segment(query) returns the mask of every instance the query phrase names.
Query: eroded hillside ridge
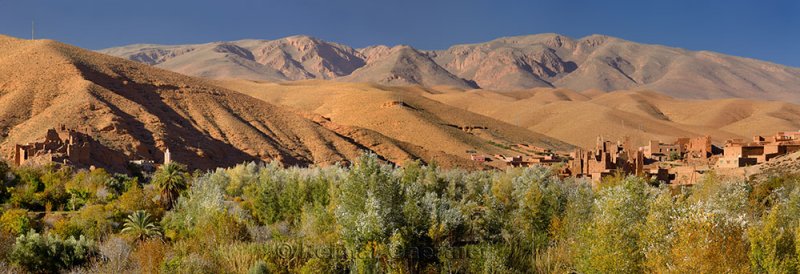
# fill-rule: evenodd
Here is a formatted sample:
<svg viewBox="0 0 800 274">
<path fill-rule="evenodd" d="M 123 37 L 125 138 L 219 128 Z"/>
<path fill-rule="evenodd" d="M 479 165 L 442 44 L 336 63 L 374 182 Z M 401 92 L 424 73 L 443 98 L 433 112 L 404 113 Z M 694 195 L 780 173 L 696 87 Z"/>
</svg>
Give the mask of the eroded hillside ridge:
<svg viewBox="0 0 800 274">
<path fill-rule="evenodd" d="M 642 44 L 602 35 L 592 35 L 577 39 L 557 34 L 538 34 L 525 36 L 505 37 L 482 43 L 457 45 L 444 50 L 425 51 L 403 45 L 392 47 L 381 45 L 357 49 L 342 44 L 330 42 L 307 36 L 293 36 L 275 40 L 246 40 L 190 45 L 157 45 L 139 44 L 101 50 L 100 52 L 133 60 L 189 75 L 218 79 L 239 79 L 269 81 L 285 81 L 309 79 L 333 79 L 341 81 L 364 82 L 391 85 L 454 86 L 462 89 L 519 90 L 541 87 L 567 88 L 578 91 L 592 90 L 609 91 L 624 89 L 645 89 L 658 91 L 679 98 L 741 98 L 800 101 L 800 69 L 747 58 L 737 57 L 706 51 L 693 51 L 657 45 Z"/>
</svg>

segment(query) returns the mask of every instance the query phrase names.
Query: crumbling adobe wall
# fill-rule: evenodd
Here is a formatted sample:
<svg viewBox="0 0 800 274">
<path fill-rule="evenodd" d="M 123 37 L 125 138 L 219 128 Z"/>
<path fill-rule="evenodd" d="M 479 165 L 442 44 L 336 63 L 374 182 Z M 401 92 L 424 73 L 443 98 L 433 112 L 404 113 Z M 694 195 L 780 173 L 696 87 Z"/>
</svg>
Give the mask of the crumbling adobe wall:
<svg viewBox="0 0 800 274">
<path fill-rule="evenodd" d="M 63 125 L 59 127 L 48 129 L 43 138 L 38 141 L 31 143 L 15 145 L 14 154 L 14 164 L 18 166 L 23 165 L 40 165 L 50 163 L 66 164 L 80 168 L 88 168 L 92 166 L 105 168 L 114 172 L 127 172 L 127 163 L 128 157 L 121 153 L 110 149 L 93 138 L 87 133 L 67 128 Z"/>
</svg>

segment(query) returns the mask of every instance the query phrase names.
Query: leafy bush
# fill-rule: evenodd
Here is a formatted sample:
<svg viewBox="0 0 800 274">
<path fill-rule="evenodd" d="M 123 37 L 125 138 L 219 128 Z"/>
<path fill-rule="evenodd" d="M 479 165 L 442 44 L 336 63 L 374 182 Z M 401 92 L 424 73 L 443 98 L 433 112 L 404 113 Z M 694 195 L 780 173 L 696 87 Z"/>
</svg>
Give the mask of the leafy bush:
<svg viewBox="0 0 800 274">
<path fill-rule="evenodd" d="M 4 232 L 14 235 L 18 235 L 22 234 L 31 229 L 31 222 L 28 211 L 24 209 L 10 209 L 2 213 L 0 217 L 0 228 Z"/>
<path fill-rule="evenodd" d="M 15 237 L 11 234 L 3 231 L 0 231 L 0 262 L 4 262 L 7 261 L 8 257 L 12 251 L 13 246 L 15 241 Z"/>
<path fill-rule="evenodd" d="M 25 234 L 21 235 L 17 238 L 12 252 L 10 256 L 10 261 L 30 272 L 43 272 L 54 273 L 59 271 L 86 264 L 98 252 L 94 242 L 83 237 L 76 238 L 72 237 L 63 240 L 51 234 L 45 235 L 41 235 L 32 230 Z"/>
<path fill-rule="evenodd" d="M 225 202 L 224 193 L 220 186 L 208 181 L 206 176 L 195 180 L 186 196 L 182 196 L 175 204 L 175 208 L 166 214 L 162 222 L 165 229 L 165 236 L 174 240 L 182 239 L 191 240 L 198 246 L 217 244 L 248 239 L 249 235 L 247 229 L 248 217 L 237 205 Z"/>
<path fill-rule="evenodd" d="M 671 251 L 674 270 L 681 273 L 749 273 L 747 242 L 744 237 L 746 222 L 739 216 L 729 215 L 724 211 L 715 208 L 714 204 L 698 203 L 693 205 L 675 221 L 674 228 L 675 236 Z"/>
<path fill-rule="evenodd" d="M 83 235 L 91 239 L 98 240 L 113 232 L 113 224 L 110 218 L 112 212 L 103 205 L 97 204 L 93 205 L 87 205 L 73 215 L 69 220 L 67 226 L 72 232 L 72 234 L 64 234 L 61 236 L 65 237 L 70 236 Z"/>
<path fill-rule="evenodd" d="M 132 184 L 125 192 L 120 195 L 116 202 L 119 211 L 125 214 L 129 214 L 139 210 L 144 210 L 156 218 L 163 216 L 163 210 L 156 201 L 157 193 L 155 189 L 151 187 L 144 188 L 136 184 Z"/>
</svg>

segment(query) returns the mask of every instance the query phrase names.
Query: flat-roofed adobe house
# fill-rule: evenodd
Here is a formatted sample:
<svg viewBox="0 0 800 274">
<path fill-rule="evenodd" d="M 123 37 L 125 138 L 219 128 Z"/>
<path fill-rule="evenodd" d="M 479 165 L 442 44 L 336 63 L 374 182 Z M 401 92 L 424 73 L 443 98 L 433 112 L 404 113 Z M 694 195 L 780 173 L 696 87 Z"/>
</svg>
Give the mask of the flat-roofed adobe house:
<svg viewBox="0 0 800 274">
<path fill-rule="evenodd" d="M 723 149 L 725 154 L 717 161 L 717 168 L 734 168 L 764 163 L 769 161 L 774 158 L 787 154 L 800 151 L 800 132 L 778 132 L 774 135 L 765 137 L 761 136 L 754 136 L 752 140 L 748 142 L 742 139 L 732 139 L 727 141 Z"/>
</svg>

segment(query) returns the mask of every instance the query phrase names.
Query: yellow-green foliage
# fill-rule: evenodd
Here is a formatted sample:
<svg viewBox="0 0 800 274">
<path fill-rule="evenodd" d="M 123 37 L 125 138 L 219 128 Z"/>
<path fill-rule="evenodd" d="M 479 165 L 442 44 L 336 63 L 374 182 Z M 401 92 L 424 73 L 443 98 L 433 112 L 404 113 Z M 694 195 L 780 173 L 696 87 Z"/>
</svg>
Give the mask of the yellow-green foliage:
<svg viewBox="0 0 800 274">
<path fill-rule="evenodd" d="M 28 231 L 31 227 L 31 222 L 29 214 L 27 210 L 23 209 L 11 209 L 4 212 L 0 218 L 0 228 L 3 232 L 8 233 L 14 235 L 19 235 Z"/>
<path fill-rule="evenodd" d="M 649 212 L 645 218 L 645 222 L 640 232 L 640 236 L 644 258 L 643 266 L 647 271 L 655 273 L 665 273 L 670 271 L 669 266 L 673 265 L 672 258 L 670 253 L 675 235 L 673 225 L 673 221 L 684 208 L 683 196 L 674 197 L 669 189 L 660 189 L 655 191 L 655 196 L 651 201 L 649 207 Z"/>
<path fill-rule="evenodd" d="M 715 210 L 702 203 L 691 207 L 685 215 L 679 218 L 673 226 L 675 237 L 671 250 L 674 270 L 680 273 L 749 273 L 747 241 L 743 236 L 745 232 L 743 220 L 736 216 L 730 216 L 720 211 Z"/>
<path fill-rule="evenodd" d="M 761 223 L 751 227 L 748 234 L 750 242 L 750 259 L 752 268 L 760 272 L 775 273 L 797 273 L 797 255 L 795 247 L 795 229 L 798 218 L 795 216 L 789 216 L 785 205 L 780 204 L 773 207 L 769 212 L 763 216 Z"/>
<path fill-rule="evenodd" d="M 138 210 L 144 210 L 156 217 L 159 217 L 163 215 L 163 208 L 160 207 L 156 201 L 158 194 L 154 188 L 150 187 L 145 189 L 137 184 L 132 184 L 127 191 L 120 195 L 116 203 L 120 211 L 126 214 L 129 214 Z"/>
<path fill-rule="evenodd" d="M 646 191 L 646 182 L 637 178 L 629 177 L 614 186 L 602 189 L 595 200 L 593 208 L 594 215 L 592 221 L 586 228 L 584 235 L 584 249 L 579 267 L 583 272 L 606 273 L 631 273 L 642 272 L 642 264 L 644 257 L 641 246 L 640 232 L 643 226 L 648 209 Z"/>
</svg>

